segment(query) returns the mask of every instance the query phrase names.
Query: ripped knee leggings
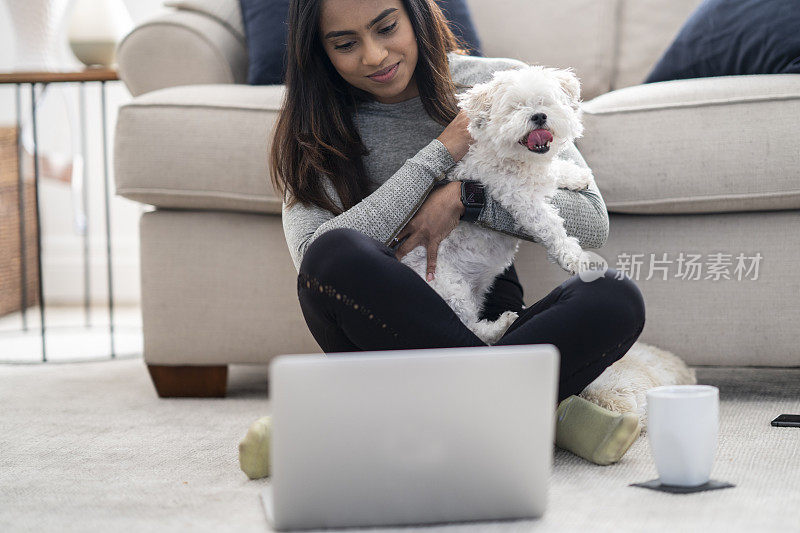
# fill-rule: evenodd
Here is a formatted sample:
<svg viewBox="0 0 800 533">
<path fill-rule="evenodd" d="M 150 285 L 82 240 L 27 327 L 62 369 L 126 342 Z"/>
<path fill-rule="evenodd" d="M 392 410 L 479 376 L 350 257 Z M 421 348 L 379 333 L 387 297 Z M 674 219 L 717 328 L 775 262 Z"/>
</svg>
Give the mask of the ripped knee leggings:
<svg viewBox="0 0 800 533">
<path fill-rule="evenodd" d="M 487 345 L 466 327 L 446 303 L 422 277 L 396 259 L 393 249 L 355 230 L 342 228 L 326 232 L 313 241 L 304 254 L 297 280 L 298 297 L 303 314 L 311 333 L 325 353 L 477 346 Z M 495 345 L 510 345 L 551 343 L 560 350 L 558 401 L 580 392 L 610 365 L 624 355 L 642 332 L 645 321 L 644 301 L 640 290 L 628 276 L 619 276 L 615 269 L 609 268 L 603 276 L 591 282 L 583 282 L 578 275 L 572 276 L 530 307 L 515 309 L 520 315 Z"/>
</svg>

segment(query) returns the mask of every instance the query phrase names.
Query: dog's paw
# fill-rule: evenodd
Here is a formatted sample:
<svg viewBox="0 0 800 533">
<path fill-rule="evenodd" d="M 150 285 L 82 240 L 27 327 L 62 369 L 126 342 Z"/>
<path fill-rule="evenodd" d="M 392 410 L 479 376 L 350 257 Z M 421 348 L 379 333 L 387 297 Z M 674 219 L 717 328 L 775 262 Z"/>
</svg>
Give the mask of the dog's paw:
<svg viewBox="0 0 800 533">
<path fill-rule="evenodd" d="M 575 191 L 579 191 L 588 188 L 593 179 L 593 174 L 590 168 L 581 166 L 571 161 L 560 160 L 555 168 L 558 175 L 556 181 L 558 188 L 564 188 Z"/>
<path fill-rule="evenodd" d="M 577 183 L 575 184 L 579 186 L 579 188 L 574 190 L 583 190 L 587 189 L 593 180 L 593 174 L 590 168 L 581 166 L 577 178 Z"/>
<path fill-rule="evenodd" d="M 584 251 L 577 255 L 569 255 L 562 267 L 573 275 L 583 273 L 592 270 L 597 269 L 595 257 L 591 253 Z"/>
<path fill-rule="evenodd" d="M 573 275 L 579 273 L 581 268 L 581 254 L 565 254 L 560 258 L 560 263 L 561 267 Z"/>
<path fill-rule="evenodd" d="M 582 191 L 588 189 L 591 181 L 591 170 L 588 173 L 588 179 L 581 178 L 571 181 L 567 181 L 563 187 L 570 190 L 575 191 Z"/>
<path fill-rule="evenodd" d="M 581 271 L 580 265 L 580 261 L 575 261 L 577 262 L 572 262 L 568 264 L 565 268 L 570 275 L 575 275 L 580 273 Z"/>
<path fill-rule="evenodd" d="M 515 322 L 519 316 L 518 313 L 511 311 L 507 311 L 502 313 L 495 323 L 502 324 L 503 328 L 502 329 L 504 334 L 506 329 L 512 325 Z"/>
<path fill-rule="evenodd" d="M 514 323 L 518 317 L 518 313 L 511 311 L 506 311 L 499 316 L 496 320 L 491 322 L 485 319 L 479 321 L 470 328 L 481 340 L 487 344 L 492 345 L 496 343 L 505 333 L 508 328 Z"/>
</svg>

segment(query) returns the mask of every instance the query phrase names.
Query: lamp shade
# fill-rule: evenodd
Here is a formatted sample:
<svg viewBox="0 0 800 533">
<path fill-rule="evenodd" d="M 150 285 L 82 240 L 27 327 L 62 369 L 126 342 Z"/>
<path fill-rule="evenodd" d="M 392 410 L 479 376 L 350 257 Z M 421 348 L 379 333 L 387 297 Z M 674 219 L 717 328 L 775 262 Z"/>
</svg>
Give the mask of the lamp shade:
<svg viewBox="0 0 800 533">
<path fill-rule="evenodd" d="M 133 23 L 126 7 L 122 0 L 75 0 L 68 27 L 68 37 L 72 51 L 79 60 L 88 66 L 97 65 L 111 67 L 116 63 L 116 47 L 120 40 L 133 29 Z"/>
</svg>

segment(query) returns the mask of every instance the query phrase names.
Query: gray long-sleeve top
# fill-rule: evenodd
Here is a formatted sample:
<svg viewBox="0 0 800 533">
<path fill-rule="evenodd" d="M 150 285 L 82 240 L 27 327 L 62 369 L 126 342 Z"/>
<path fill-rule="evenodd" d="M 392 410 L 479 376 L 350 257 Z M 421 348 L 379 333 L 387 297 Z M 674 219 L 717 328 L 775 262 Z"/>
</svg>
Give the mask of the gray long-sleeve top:
<svg viewBox="0 0 800 533">
<path fill-rule="evenodd" d="M 370 154 L 363 159 L 370 181 L 370 194 L 357 204 L 337 216 L 317 206 L 298 203 L 290 208 L 283 204 L 282 219 L 285 236 L 294 265 L 298 272 L 305 250 L 321 234 L 335 228 L 351 228 L 388 245 L 418 210 L 437 181 L 449 181 L 448 177 L 456 163 L 445 146 L 437 138 L 445 128 L 426 114 L 419 96 L 393 105 L 374 102 L 360 103 L 353 118 Z M 606 205 L 593 180 L 588 189 L 577 192 L 559 188 L 552 200 L 564 220 L 567 233 L 578 238 L 582 248 L 600 248 L 608 237 L 609 224 Z M 465 56 L 449 52 L 448 57 L 452 78 L 456 82 L 470 86 L 490 80 L 495 71 L 523 67 L 525 63 L 514 59 Z M 534 242 L 541 242 L 539 238 L 525 232 L 504 207 L 487 195 L 486 203 L 477 221 L 478 225 Z M 587 166 L 574 144 L 570 143 L 557 156 Z M 324 187 L 337 206 L 343 207 L 328 178 L 322 178 Z"/>
</svg>

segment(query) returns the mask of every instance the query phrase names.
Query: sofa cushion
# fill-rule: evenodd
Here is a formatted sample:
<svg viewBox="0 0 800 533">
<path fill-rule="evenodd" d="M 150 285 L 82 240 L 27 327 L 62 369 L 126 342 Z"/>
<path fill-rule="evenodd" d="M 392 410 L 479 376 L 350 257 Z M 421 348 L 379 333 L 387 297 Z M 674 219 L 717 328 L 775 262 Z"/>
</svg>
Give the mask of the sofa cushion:
<svg viewBox="0 0 800 533">
<path fill-rule="evenodd" d="M 540 64 L 562 68 L 573 67 L 581 82 L 583 99 L 590 99 L 610 90 L 615 54 L 615 39 L 617 31 L 619 0 L 504 0 L 500 2 L 484 0 L 468 0 L 471 13 L 481 39 L 483 54 L 488 57 L 516 58 L 530 64 Z"/>
<path fill-rule="evenodd" d="M 790 244 L 800 230 L 800 210 L 708 214 L 640 215 L 611 213 L 609 239 L 602 248 L 592 251 L 605 259 L 609 266 L 629 277 L 641 291 L 646 305 L 646 324 L 639 341 L 673 352 L 690 365 L 757 366 L 800 366 L 800 354 L 797 349 L 797 318 L 800 314 L 800 278 L 796 273 L 800 257 L 800 247 Z M 558 265 L 548 262 L 546 249 L 539 244 L 523 241 L 514 262 L 523 288 L 526 302 L 537 302 L 565 280 L 566 274 Z M 768 306 L 772 312 L 760 313 Z"/>
<path fill-rule="evenodd" d="M 583 104 L 586 134 L 575 143 L 591 168 L 610 212 L 658 214 L 794 209 L 800 208 L 800 150 L 796 147 L 800 132 L 800 74 L 736 76 L 670 81 L 630 87 L 608 93 Z"/>
<path fill-rule="evenodd" d="M 248 83 L 255 85 L 280 84 L 284 82 L 285 73 L 287 32 L 288 0 L 240 0 L 242 17 L 247 38 L 249 63 Z M 481 55 L 479 41 L 471 20 L 468 8 L 464 0 L 436 0 L 447 18 L 454 33 L 465 41 L 470 50 L 474 51 L 476 55 Z"/>
<path fill-rule="evenodd" d="M 647 78 L 646 83 L 678 79 L 733 75 L 800 73 L 800 12 L 797 2 L 782 0 L 706 0 L 692 13 L 671 45 L 661 58 Z"/>
<path fill-rule="evenodd" d="M 267 165 L 267 151 L 270 144 L 270 135 L 285 92 L 284 86 L 214 85 L 193 85 L 162 89 L 145 94 L 120 108 L 116 125 L 114 172 L 118 194 L 129 199 L 161 207 L 192 209 L 211 209 L 281 214 L 281 201 L 271 185 Z"/>
</svg>

